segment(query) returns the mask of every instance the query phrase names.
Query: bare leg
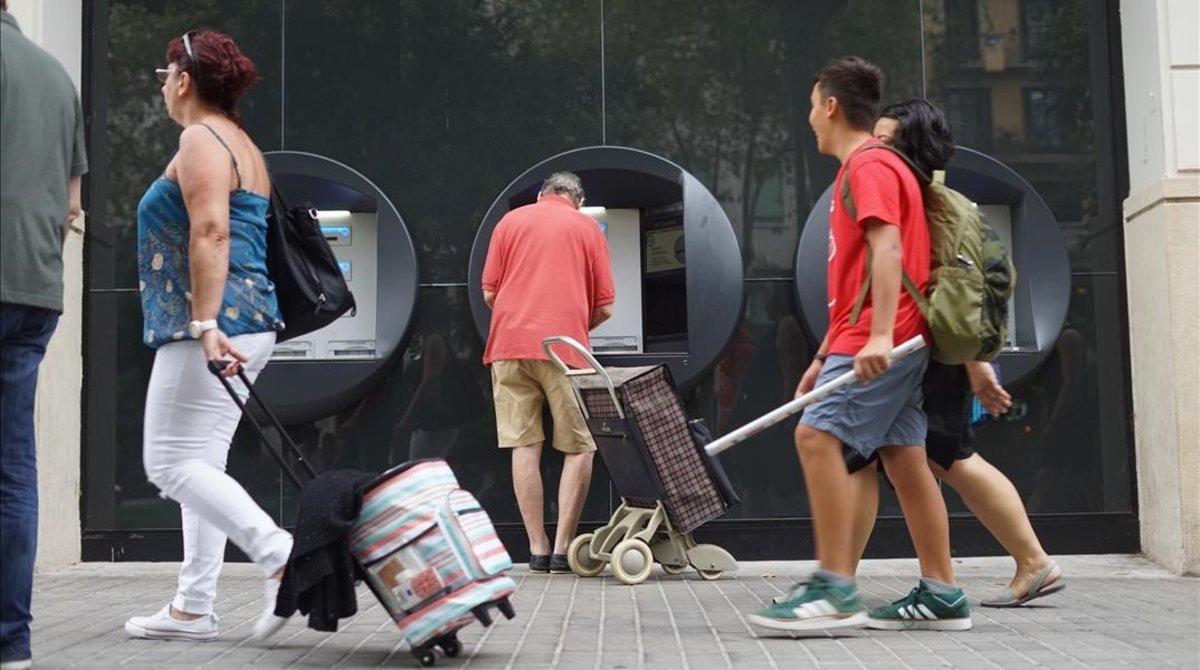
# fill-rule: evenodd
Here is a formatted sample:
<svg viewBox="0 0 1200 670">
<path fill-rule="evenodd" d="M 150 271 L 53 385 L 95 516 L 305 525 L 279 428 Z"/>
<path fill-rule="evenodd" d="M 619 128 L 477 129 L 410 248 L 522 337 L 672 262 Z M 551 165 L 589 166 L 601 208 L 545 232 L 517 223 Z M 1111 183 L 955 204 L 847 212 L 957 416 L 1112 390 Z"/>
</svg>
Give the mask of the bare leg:
<svg viewBox="0 0 1200 670">
<path fill-rule="evenodd" d="M 1014 559 L 1016 563 L 1016 573 L 1009 585 L 1016 594 L 1024 594 L 1035 576 L 1051 560 L 1042 547 L 1032 527 L 1019 494 L 1009 479 L 979 455 L 975 454 L 968 458 L 956 461 L 948 471 L 930 461 L 930 467 L 937 476 L 955 489 L 972 512 Z M 1047 579 L 1046 584 L 1050 584 L 1062 577 L 1058 570 Z"/>
<path fill-rule="evenodd" d="M 796 444 L 803 471 L 813 519 L 817 558 L 821 568 L 842 575 L 852 575 L 854 570 L 852 526 L 854 515 L 851 481 L 845 465 L 840 441 L 831 434 L 800 424 L 796 431 Z"/>
<path fill-rule="evenodd" d="M 566 554 L 569 545 L 574 537 L 576 529 L 589 488 L 592 471 L 594 452 L 566 454 L 560 480 L 558 495 L 559 508 L 553 554 Z"/>
<path fill-rule="evenodd" d="M 922 576 L 953 584 L 955 580 L 950 555 L 947 511 L 937 483 L 926 462 L 926 453 L 924 447 L 906 446 L 891 446 L 880 449 L 881 457 L 886 471 L 895 488 L 919 560 Z"/>
<path fill-rule="evenodd" d="M 540 459 L 543 443 L 539 442 L 535 444 L 512 448 L 512 472 L 514 489 L 529 541 L 530 552 L 535 555 L 544 555 L 549 553 L 549 539 L 544 526 L 543 488 L 540 470 Z"/>
<path fill-rule="evenodd" d="M 850 475 L 853 492 L 853 503 L 855 510 L 852 535 L 853 563 L 855 572 L 864 553 L 876 521 L 879 499 L 879 485 L 877 479 L 877 465 L 873 463 Z"/>
</svg>

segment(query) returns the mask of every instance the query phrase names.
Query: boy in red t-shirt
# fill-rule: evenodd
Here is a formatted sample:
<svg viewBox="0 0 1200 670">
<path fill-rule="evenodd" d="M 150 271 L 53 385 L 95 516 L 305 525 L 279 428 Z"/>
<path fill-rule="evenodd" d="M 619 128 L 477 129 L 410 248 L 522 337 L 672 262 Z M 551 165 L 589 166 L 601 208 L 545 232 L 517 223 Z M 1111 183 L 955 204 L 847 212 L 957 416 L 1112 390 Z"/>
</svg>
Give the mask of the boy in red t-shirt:
<svg viewBox="0 0 1200 670">
<path fill-rule="evenodd" d="M 927 424 L 922 407 L 921 383 L 930 354 L 926 348 L 890 364 L 891 348 L 919 334 L 929 338 L 926 322 L 914 300 L 901 288 L 903 272 L 924 292 L 930 275 L 930 242 L 920 186 L 906 164 L 888 150 L 867 150 L 876 141 L 871 133 L 878 111 L 883 75 L 877 67 L 858 57 L 835 60 L 815 75 L 809 119 L 821 153 L 838 157 L 840 164 L 830 214 L 828 277 L 829 329 L 812 364 L 800 380 L 797 396 L 852 369 L 863 383 L 849 385 L 806 408 L 795 435 L 810 503 L 819 569 L 777 603 L 749 616 L 756 625 L 783 630 L 816 630 L 865 624 L 877 628 L 926 628 L 963 631 L 971 627 L 970 609 L 962 590 L 955 585 L 949 551 L 948 518 L 940 490 L 926 462 L 925 443 Z M 920 563 L 922 579 L 909 595 L 893 604 L 866 613 L 853 582 L 857 558 L 852 536 L 856 492 L 845 465 L 843 449 L 853 450 L 867 460 L 879 456 L 899 498 Z M 872 280 L 857 321 L 852 315 L 868 271 Z M 855 212 L 848 212 L 838 195 L 848 179 Z"/>
</svg>

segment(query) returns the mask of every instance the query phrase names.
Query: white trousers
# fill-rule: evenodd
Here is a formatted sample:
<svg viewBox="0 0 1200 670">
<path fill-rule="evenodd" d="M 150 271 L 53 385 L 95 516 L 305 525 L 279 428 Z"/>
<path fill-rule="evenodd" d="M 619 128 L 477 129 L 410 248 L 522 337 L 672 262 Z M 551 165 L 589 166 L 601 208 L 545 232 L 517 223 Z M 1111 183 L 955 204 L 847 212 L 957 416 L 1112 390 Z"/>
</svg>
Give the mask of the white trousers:
<svg viewBox="0 0 1200 670">
<path fill-rule="evenodd" d="M 184 559 L 173 604 L 177 610 L 195 614 L 211 614 L 228 537 L 269 576 L 285 566 L 292 547 L 292 537 L 277 524 L 225 470 L 228 453 L 241 413 L 217 378 L 209 372 L 200 342 L 190 340 L 166 344 L 157 349 L 147 392 L 144 425 L 144 465 L 149 480 L 160 489 L 162 495 L 180 503 L 184 547 Z M 254 380 L 270 359 L 276 335 L 269 332 L 231 337 L 233 346 L 249 357 L 244 369 L 249 379 Z M 232 383 L 245 400 L 247 392 L 235 377 Z"/>
</svg>

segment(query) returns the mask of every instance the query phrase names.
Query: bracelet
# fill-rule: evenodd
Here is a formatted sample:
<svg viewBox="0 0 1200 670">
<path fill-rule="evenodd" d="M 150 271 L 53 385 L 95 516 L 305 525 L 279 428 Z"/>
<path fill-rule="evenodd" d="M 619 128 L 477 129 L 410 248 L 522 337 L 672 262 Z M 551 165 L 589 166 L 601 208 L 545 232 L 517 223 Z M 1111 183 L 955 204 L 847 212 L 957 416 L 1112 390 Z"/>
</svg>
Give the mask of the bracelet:
<svg viewBox="0 0 1200 670">
<path fill-rule="evenodd" d="M 823 365 L 827 359 L 827 355 L 823 354 L 818 354 L 814 356 L 814 360 L 822 364 Z"/>
</svg>

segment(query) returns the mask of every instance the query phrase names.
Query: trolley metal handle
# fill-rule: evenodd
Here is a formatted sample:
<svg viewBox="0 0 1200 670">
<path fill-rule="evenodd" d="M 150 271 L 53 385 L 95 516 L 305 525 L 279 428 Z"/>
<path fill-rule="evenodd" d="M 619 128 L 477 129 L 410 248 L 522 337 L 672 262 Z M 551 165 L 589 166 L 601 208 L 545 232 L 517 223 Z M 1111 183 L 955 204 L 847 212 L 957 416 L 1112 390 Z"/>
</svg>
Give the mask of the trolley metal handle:
<svg viewBox="0 0 1200 670">
<path fill-rule="evenodd" d="M 834 391 L 855 381 L 855 373 L 851 370 L 778 408 L 706 445 L 705 450 L 710 455 L 716 455 L 734 446 L 760 432 L 790 417 L 800 413 L 804 408 Z M 923 337 L 919 335 L 892 349 L 889 359 L 893 362 L 926 346 Z"/>
<path fill-rule="evenodd" d="M 619 417 L 625 420 L 625 414 L 615 391 L 615 387 L 609 375 L 589 350 L 572 338 L 567 336 L 552 336 L 543 340 L 542 345 L 543 349 L 553 364 L 569 378 L 581 376 L 598 375 L 604 380 Z M 568 346 L 583 356 L 592 367 L 577 370 L 569 368 L 553 349 L 554 344 L 560 344 Z M 572 381 L 572 386 L 585 418 L 591 418 L 577 386 Z"/>
</svg>

